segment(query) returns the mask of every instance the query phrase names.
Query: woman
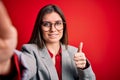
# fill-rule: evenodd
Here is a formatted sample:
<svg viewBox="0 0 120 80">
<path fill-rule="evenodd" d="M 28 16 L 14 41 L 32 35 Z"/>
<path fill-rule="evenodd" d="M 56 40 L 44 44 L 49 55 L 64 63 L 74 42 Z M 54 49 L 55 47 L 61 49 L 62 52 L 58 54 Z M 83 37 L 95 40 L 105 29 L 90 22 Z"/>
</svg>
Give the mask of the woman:
<svg viewBox="0 0 120 80">
<path fill-rule="evenodd" d="M 26 61 L 23 63 L 27 63 L 29 67 L 28 69 L 30 70 L 34 70 L 32 72 L 36 74 L 36 75 L 29 77 L 29 78 L 37 80 L 95 80 L 95 75 L 91 68 L 90 64 L 86 58 L 84 53 L 82 52 L 82 48 L 83 42 L 78 49 L 72 46 L 68 45 L 68 38 L 66 24 L 67 26 L 65 18 L 60 8 L 54 5 L 48 5 L 44 7 L 43 7 L 38 14 L 35 24 L 33 32 L 30 40 L 28 44 L 23 45 L 22 50 L 22 52 L 27 56 L 22 56 L 23 61 L 28 58 L 28 59 L 33 61 L 30 64 L 30 61 Z M 30 74 L 29 71 L 28 74 Z M 33 59 L 30 59 L 31 58 Z"/>
<path fill-rule="evenodd" d="M 13 54 L 13 49 L 14 50 L 17 43 L 17 34 L 16 30 L 13 26 L 8 15 L 4 6 L 1 0 L 0 1 L 0 27 L 0 75 L 0 80 L 48 80 L 95 80 L 95 76 L 94 72 L 93 72 L 90 64 L 82 51 L 82 48 L 83 42 L 78 49 L 72 46 L 68 45 L 66 23 L 66 21 L 62 12 L 57 6 L 53 5 L 48 5 L 42 8 L 39 13 L 38 15 L 31 38 L 28 44 L 23 45 L 22 50 L 23 51 L 19 51 L 15 50 L 14 53 L 16 53 L 17 54 Z M 12 46 L 11 44 L 12 41 Z"/>
</svg>

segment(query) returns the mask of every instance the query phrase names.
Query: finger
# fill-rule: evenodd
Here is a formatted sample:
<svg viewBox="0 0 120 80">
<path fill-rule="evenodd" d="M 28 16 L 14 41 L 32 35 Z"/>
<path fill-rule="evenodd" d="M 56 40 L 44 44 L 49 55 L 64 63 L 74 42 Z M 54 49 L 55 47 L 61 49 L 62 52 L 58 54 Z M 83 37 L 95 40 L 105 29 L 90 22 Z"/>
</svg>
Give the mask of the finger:
<svg viewBox="0 0 120 80">
<path fill-rule="evenodd" d="M 76 63 L 75 61 L 76 65 L 85 65 L 86 63 L 86 61 L 76 61 Z"/>
<path fill-rule="evenodd" d="M 75 62 L 76 66 L 79 68 L 85 68 L 86 64 L 86 62 L 82 62 L 84 61 L 80 62 Z"/>
<path fill-rule="evenodd" d="M 81 53 L 79 52 L 75 54 L 74 57 L 75 58 L 86 58 L 84 53 L 82 51 Z"/>
<path fill-rule="evenodd" d="M 78 48 L 78 52 L 82 52 L 83 44 L 83 42 L 81 42 Z"/>
<path fill-rule="evenodd" d="M 87 66 L 85 64 L 83 65 L 77 65 L 77 68 L 83 69 Z"/>
<path fill-rule="evenodd" d="M 84 56 L 80 56 L 78 57 L 74 57 L 74 60 L 77 61 L 86 61 L 86 57 Z"/>
</svg>

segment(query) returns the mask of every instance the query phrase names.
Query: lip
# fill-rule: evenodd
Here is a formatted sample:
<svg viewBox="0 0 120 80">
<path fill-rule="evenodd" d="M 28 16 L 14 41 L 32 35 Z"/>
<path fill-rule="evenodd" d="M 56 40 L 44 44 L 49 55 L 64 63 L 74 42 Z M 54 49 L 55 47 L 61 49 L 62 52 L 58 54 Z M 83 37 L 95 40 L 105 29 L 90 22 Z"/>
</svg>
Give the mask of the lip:
<svg viewBox="0 0 120 80">
<path fill-rule="evenodd" d="M 55 38 L 59 35 L 57 34 L 48 34 L 48 36 L 52 38 Z"/>
</svg>

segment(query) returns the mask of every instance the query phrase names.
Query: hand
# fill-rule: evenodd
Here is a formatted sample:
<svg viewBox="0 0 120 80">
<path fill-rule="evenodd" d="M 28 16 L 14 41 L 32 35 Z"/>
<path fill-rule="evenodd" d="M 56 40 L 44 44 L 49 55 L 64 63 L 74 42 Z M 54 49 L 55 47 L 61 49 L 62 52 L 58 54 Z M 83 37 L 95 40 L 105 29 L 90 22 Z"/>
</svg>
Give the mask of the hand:
<svg viewBox="0 0 120 80">
<path fill-rule="evenodd" d="M 0 75 L 4 75 L 9 74 L 9 73 L 11 70 L 12 61 L 11 63 L 12 59 L 10 58 L 13 56 L 13 52 L 16 47 L 17 43 L 17 31 L 14 26 L 13 26 L 9 16 L 5 7 L 2 1 L 3 0 L 0 0 Z"/>
<path fill-rule="evenodd" d="M 85 55 L 82 51 L 83 46 L 83 42 L 81 42 L 78 48 L 78 52 L 76 54 L 75 52 L 74 59 L 75 63 L 77 67 L 77 68 L 81 68 L 82 69 L 86 67 L 86 59 Z"/>
<path fill-rule="evenodd" d="M 0 0 L 0 64 L 1 64 L 9 59 L 10 59 L 13 54 L 13 50 L 16 48 L 17 42 L 17 31 L 14 26 L 13 26 L 9 16 L 5 7 L 2 1 L 3 0 Z"/>
</svg>

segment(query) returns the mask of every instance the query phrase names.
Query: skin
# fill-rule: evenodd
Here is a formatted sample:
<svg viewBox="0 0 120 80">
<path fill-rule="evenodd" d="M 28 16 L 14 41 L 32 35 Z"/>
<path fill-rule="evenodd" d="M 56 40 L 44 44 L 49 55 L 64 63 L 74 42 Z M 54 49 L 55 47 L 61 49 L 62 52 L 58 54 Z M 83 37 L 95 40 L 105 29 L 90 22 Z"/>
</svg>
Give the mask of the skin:
<svg viewBox="0 0 120 80">
<path fill-rule="evenodd" d="M 81 42 L 78 48 L 78 52 L 76 54 L 75 52 L 74 59 L 74 60 L 76 64 L 77 68 L 79 68 L 84 69 L 86 66 L 86 59 L 85 55 L 82 50 L 83 46 L 83 42 Z"/>
<path fill-rule="evenodd" d="M 14 28 L 10 19 L 6 9 L 2 1 L 0 0 L 0 74 L 4 74 L 2 75 L 7 74 L 11 71 L 10 70 L 12 62 L 11 64 L 11 58 L 13 54 L 13 50 L 16 48 L 17 42 L 17 32 L 15 28 L 15 26 Z"/>
<path fill-rule="evenodd" d="M 52 43 L 50 44 L 59 43 L 59 40 L 62 38 L 63 34 L 63 30 L 58 31 L 55 27 L 53 24 L 49 31 L 45 31 L 43 30 L 43 36 L 46 42 L 46 44 Z M 61 18 L 56 12 L 52 12 L 52 13 L 47 14 L 43 17 L 43 21 L 48 21 L 52 23 L 54 23 L 59 20 L 63 21 L 62 20 Z M 44 28 L 42 25 L 42 29 Z"/>
</svg>

